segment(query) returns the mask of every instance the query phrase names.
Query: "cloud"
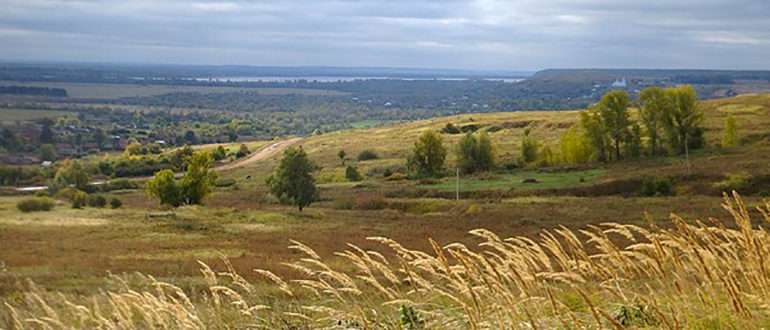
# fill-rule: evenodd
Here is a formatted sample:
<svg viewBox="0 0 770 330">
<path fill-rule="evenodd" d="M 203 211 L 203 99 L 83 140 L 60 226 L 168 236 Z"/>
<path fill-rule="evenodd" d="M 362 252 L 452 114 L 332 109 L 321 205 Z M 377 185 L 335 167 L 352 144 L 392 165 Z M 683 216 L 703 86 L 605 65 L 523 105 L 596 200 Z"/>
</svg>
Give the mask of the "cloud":
<svg viewBox="0 0 770 330">
<path fill-rule="evenodd" d="M 174 0 L 2 0 L 4 9 L 0 14 L 0 58 L 34 60 L 188 63 L 209 64 L 402 66 L 496 69 L 536 69 L 552 67 L 663 67 L 770 69 L 767 59 L 770 55 L 770 2 L 763 0 L 697 0 L 627 2 L 604 0 L 288 0 L 279 1 L 263 0 L 196 1 Z"/>
</svg>

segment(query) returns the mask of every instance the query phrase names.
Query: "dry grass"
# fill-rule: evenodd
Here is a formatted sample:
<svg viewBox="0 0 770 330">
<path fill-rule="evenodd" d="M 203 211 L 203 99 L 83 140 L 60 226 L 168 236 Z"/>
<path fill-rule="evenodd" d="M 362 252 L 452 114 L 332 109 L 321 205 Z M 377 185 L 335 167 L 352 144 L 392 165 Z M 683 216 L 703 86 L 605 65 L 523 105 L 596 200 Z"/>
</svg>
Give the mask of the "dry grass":
<svg viewBox="0 0 770 330">
<path fill-rule="evenodd" d="M 674 214 L 668 227 L 607 223 L 578 230 L 564 228 L 542 231 L 537 239 L 518 236 L 504 238 L 481 228 L 469 232 L 481 242 L 474 248 L 458 242 L 442 246 L 431 239 L 428 250 L 412 250 L 385 236 L 367 238 L 390 249 L 388 254 L 350 244 L 348 249 L 336 254 L 346 266 L 323 257 L 308 246 L 293 240 L 290 248 L 299 254 L 288 266 L 304 275 L 297 280 L 285 280 L 266 270 L 254 270 L 271 285 L 254 284 L 241 277 L 226 259 L 221 273 L 201 262 L 201 273 L 208 289 L 201 292 L 186 292 L 179 287 L 148 276 L 113 277 L 113 285 L 101 293 L 88 297 L 47 292 L 30 283 L 23 296 L 5 303 L 3 319 L 7 328 L 44 328 L 163 329 L 246 328 L 433 329 L 456 329 L 645 328 L 692 329 L 759 328 L 770 322 L 767 293 L 770 288 L 768 233 L 760 226 L 753 226 L 749 211 L 737 194 L 732 198 L 725 197 L 723 205 L 735 221 L 731 227 L 697 221 L 689 223 Z M 770 202 L 758 210 L 764 223 L 770 222 Z"/>
</svg>

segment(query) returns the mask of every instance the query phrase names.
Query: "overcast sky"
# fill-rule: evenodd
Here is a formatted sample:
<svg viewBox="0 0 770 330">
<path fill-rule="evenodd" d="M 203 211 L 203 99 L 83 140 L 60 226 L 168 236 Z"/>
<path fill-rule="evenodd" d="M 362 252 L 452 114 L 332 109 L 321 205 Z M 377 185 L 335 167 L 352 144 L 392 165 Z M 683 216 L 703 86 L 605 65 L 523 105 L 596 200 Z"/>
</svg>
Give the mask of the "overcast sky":
<svg viewBox="0 0 770 330">
<path fill-rule="evenodd" d="M 531 70 L 556 67 L 770 69 L 770 0 L 677 0 L 673 1 L 545 0 L 496 1 L 424 0 L 257 0 L 253 1 L 109 0 L 58 1 L 53 0 L 0 0 L 0 60 L 207 64 L 374 66 L 442 68 Z"/>
</svg>

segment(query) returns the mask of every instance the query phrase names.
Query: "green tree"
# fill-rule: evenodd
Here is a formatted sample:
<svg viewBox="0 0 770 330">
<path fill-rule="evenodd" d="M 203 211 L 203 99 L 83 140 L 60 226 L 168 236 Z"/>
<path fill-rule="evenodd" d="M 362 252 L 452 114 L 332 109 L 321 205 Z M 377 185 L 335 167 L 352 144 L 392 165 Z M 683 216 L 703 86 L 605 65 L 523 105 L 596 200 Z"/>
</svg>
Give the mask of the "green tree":
<svg viewBox="0 0 770 330">
<path fill-rule="evenodd" d="M 223 146 L 219 145 L 214 151 L 212 154 L 214 160 L 218 161 L 223 159 L 227 157 L 227 154 L 225 149 Z"/>
<path fill-rule="evenodd" d="M 314 164 L 309 160 L 304 150 L 300 147 L 290 147 L 284 151 L 280 164 L 268 178 L 267 183 L 270 188 L 271 193 L 282 200 L 290 201 L 294 205 L 301 211 L 307 206 L 311 204 L 317 197 L 318 191 L 312 173 L 315 168 Z"/>
<path fill-rule="evenodd" d="M 180 190 L 175 181 L 173 171 L 166 169 L 155 173 L 153 179 L 149 180 L 146 185 L 146 189 L 149 195 L 158 199 L 161 205 L 169 205 L 175 207 L 182 205 L 182 199 L 180 195 Z"/>
<path fill-rule="evenodd" d="M 670 148 L 680 154 L 687 153 L 688 149 L 691 145 L 698 146 L 698 144 L 702 145 L 702 138 L 703 131 L 700 126 L 704 119 L 703 114 L 698 107 L 698 97 L 694 88 L 688 84 L 680 87 L 670 88 L 666 90 L 673 104 L 663 117 L 663 122 Z"/>
<path fill-rule="evenodd" d="M 487 133 L 482 131 L 478 136 L 474 137 L 472 133 L 468 133 L 459 141 L 455 150 L 457 159 L 457 165 L 459 169 L 465 173 L 471 173 L 479 171 L 488 171 L 494 167 L 494 151 L 492 143 Z"/>
<path fill-rule="evenodd" d="M 339 153 L 338 151 L 337 155 L 340 160 L 342 165 L 344 166 L 345 162 L 346 152 L 343 150 L 339 150 Z"/>
<path fill-rule="evenodd" d="M 598 112 L 594 107 L 590 109 L 580 113 L 580 124 L 588 141 L 593 149 L 597 159 L 602 162 L 608 161 L 607 148 L 610 144 L 604 127 L 600 119 Z"/>
<path fill-rule="evenodd" d="M 443 173 L 447 152 L 443 144 L 443 140 L 440 134 L 432 130 L 422 133 L 415 143 L 412 152 L 407 161 L 407 169 L 418 177 L 440 177 Z"/>
<path fill-rule="evenodd" d="M 663 123 L 664 115 L 669 112 L 672 105 L 671 99 L 664 89 L 657 87 L 650 87 L 643 90 L 640 94 L 640 119 L 644 127 L 646 136 L 649 140 L 650 150 L 650 155 L 654 157 L 658 154 L 658 147 L 660 143 L 661 127 Z"/>
<path fill-rule="evenodd" d="M 176 181 L 173 171 L 167 169 L 157 172 L 151 180 L 147 182 L 146 189 L 149 194 L 159 200 L 160 204 L 176 207 L 186 204 L 200 204 L 205 197 L 209 194 L 216 180 L 216 173 L 211 170 L 211 166 L 213 163 L 213 159 L 209 152 L 197 152 L 186 159 L 186 172 L 179 182 Z"/>
<path fill-rule="evenodd" d="M 626 140 L 629 133 L 629 127 L 631 123 L 628 112 L 628 108 L 630 104 L 629 96 L 625 91 L 619 90 L 615 90 L 605 94 L 598 103 L 596 107 L 602 124 L 609 138 L 614 150 L 614 159 L 617 160 L 621 159 L 621 149 L 622 143 Z"/>
<path fill-rule="evenodd" d="M 42 160 L 47 161 L 52 161 L 56 160 L 57 156 L 56 150 L 52 144 L 44 144 L 40 146 L 40 156 Z"/>
<path fill-rule="evenodd" d="M 641 127 L 638 123 L 634 123 L 631 127 L 626 144 L 626 154 L 630 157 L 635 159 L 641 157 L 642 148 L 641 135 L 642 137 Z"/>
<path fill-rule="evenodd" d="M 355 182 L 363 180 L 362 179 L 362 177 L 357 168 L 349 164 L 346 168 L 345 175 L 346 179 L 351 182 Z"/>
<path fill-rule="evenodd" d="M 142 144 L 138 142 L 134 141 L 134 142 L 129 143 L 126 147 L 124 151 L 124 156 L 128 157 L 129 156 L 140 155 L 142 152 Z"/>
<path fill-rule="evenodd" d="M 75 160 L 64 160 L 55 175 L 51 186 L 52 190 L 57 191 L 62 188 L 72 186 L 80 190 L 87 190 L 89 183 L 89 176 L 87 172 L 80 162 Z"/>
<path fill-rule="evenodd" d="M 581 164 L 591 162 L 593 155 L 592 148 L 589 140 L 586 134 L 580 130 L 576 124 L 560 136 L 560 148 L 562 159 L 566 164 Z"/>
<path fill-rule="evenodd" d="M 530 130 L 525 128 L 521 142 L 521 161 L 526 164 L 531 163 L 537 160 L 538 156 L 539 143 L 530 135 Z"/>
<path fill-rule="evenodd" d="M 241 144 L 236 154 L 236 158 L 242 158 L 250 154 L 251 152 L 246 144 Z"/>
<path fill-rule="evenodd" d="M 733 147 L 738 144 L 737 129 L 737 125 L 734 117 L 731 113 L 725 120 L 724 129 L 723 135 L 721 143 L 723 147 Z"/>
<path fill-rule="evenodd" d="M 458 143 L 455 150 L 457 161 L 457 167 L 464 173 L 473 173 L 476 169 L 475 158 L 477 151 L 477 141 L 470 132 L 463 136 Z"/>
<path fill-rule="evenodd" d="M 185 204 L 200 204 L 205 197 L 209 194 L 216 180 L 217 176 L 211 168 L 213 164 L 213 158 L 209 152 L 197 152 L 187 159 L 187 169 L 180 182 L 180 188 L 181 196 Z"/>
</svg>

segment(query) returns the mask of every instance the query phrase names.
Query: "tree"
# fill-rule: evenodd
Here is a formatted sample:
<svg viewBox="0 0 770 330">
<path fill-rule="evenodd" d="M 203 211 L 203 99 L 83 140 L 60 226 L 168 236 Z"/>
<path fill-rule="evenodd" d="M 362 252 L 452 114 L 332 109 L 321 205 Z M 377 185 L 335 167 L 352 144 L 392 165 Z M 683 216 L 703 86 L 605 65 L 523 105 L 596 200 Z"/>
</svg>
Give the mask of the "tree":
<svg viewBox="0 0 770 330">
<path fill-rule="evenodd" d="M 363 180 L 362 179 L 362 177 L 357 168 L 349 164 L 346 168 L 345 175 L 346 179 L 351 182 L 355 182 Z"/>
<path fill-rule="evenodd" d="M 601 122 L 599 115 L 595 108 L 593 108 L 580 113 L 580 125 L 584 132 L 585 136 L 594 150 L 594 153 L 599 161 L 604 162 L 608 161 L 607 148 L 609 143 L 605 129 Z"/>
<path fill-rule="evenodd" d="M 419 177 L 437 177 L 441 176 L 443 171 L 447 152 L 443 144 L 443 140 L 440 134 L 431 130 L 422 133 L 415 143 L 411 154 L 407 160 L 407 168 L 414 174 Z"/>
<path fill-rule="evenodd" d="M 250 154 L 251 152 L 248 147 L 245 144 L 241 144 L 236 154 L 236 158 L 241 158 L 246 156 Z"/>
<path fill-rule="evenodd" d="M 560 148 L 562 159 L 566 164 L 581 164 L 590 162 L 593 156 L 592 148 L 589 140 L 585 132 L 579 130 L 578 126 L 574 126 L 561 135 L 560 140 Z"/>
<path fill-rule="evenodd" d="M 538 142 L 530 135 L 530 129 L 525 129 L 522 139 L 521 144 L 521 161 L 526 164 L 531 163 L 537 160 L 538 156 L 538 152 L 539 146 Z"/>
<path fill-rule="evenodd" d="M 186 171 L 179 183 L 175 180 L 173 171 L 167 169 L 157 172 L 151 180 L 147 182 L 146 189 L 149 194 L 159 200 L 160 204 L 176 207 L 186 204 L 191 205 L 196 204 L 200 204 L 205 197 L 210 193 L 211 188 L 216 180 L 216 173 L 211 170 L 211 166 L 213 162 L 212 156 L 207 152 L 197 152 L 186 159 Z"/>
<path fill-rule="evenodd" d="M 95 143 L 97 144 L 99 149 L 101 149 L 103 145 L 107 138 L 107 137 L 103 130 L 99 128 L 96 128 L 93 134 L 93 138 Z"/>
<path fill-rule="evenodd" d="M 731 113 L 725 120 L 723 137 L 722 138 L 722 147 L 733 147 L 738 144 L 736 120 Z"/>
<path fill-rule="evenodd" d="M 307 206 L 311 204 L 317 197 L 318 191 L 312 173 L 315 168 L 314 164 L 309 160 L 304 150 L 300 147 L 290 147 L 284 151 L 284 153 L 279 165 L 267 179 L 267 183 L 270 188 L 271 193 L 282 200 L 289 201 L 301 211 Z"/>
<path fill-rule="evenodd" d="M 13 151 L 17 150 L 19 146 L 19 142 L 17 136 L 10 129 L 6 128 L 2 128 L 0 132 L 0 146 L 4 147 L 7 151 Z"/>
<path fill-rule="evenodd" d="M 130 143 L 125 147 L 124 154 L 126 157 L 131 156 L 138 155 L 142 153 L 142 144 L 138 142 L 135 141 Z"/>
<path fill-rule="evenodd" d="M 158 199 L 161 205 L 169 205 L 175 207 L 182 205 L 182 199 L 180 196 L 180 191 L 175 181 L 173 171 L 166 169 L 155 173 L 154 178 L 147 182 L 146 187 L 148 194 Z"/>
<path fill-rule="evenodd" d="M 475 160 L 475 156 L 477 152 L 477 141 L 470 132 L 463 136 L 458 143 L 455 150 L 457 161 L 457 167 L 464 173 L 471 173 L 475 171 L 476 167 Z"/>
<path fill-rule="evenodd" d="M 626 155 L 630 156 L 630 157 L 635 159 L 640 157 L 642 152 L 641 131 L 641 127 L 638 123 L 634 123 L 631 127 L 630 132 L 628 136 L 628 140 L 626 142 Z"/>
<path fill-rule="evenodd" d="M 47 161 L 52 161 L 56 160 L 57 156 L 56 150 L 52 144 L 42 144 L 40 147 L 40 156 L 42 160 Z"/>
<path fill-rule="evenodd" d="M 64 160 L 54 176 L 53 184 L 50 187 L 55 191 L 67 187 L 72 186 L 80 190 L 87 190 L 89 183 L 89 177 L 87 172 L 80 162 L 75 160 Z"/>
<path fill-rule="evenodd" d="M 194 131 L 190 130 L 189 130 L 185 132 L 184 136 L 184 140 L 185 140 L 187 144 L 189 144 L 193 145 L 198 143 L 198 139 Z"/>
<path fill-rule="evenodd" d="M 346 152 L 344 150 L 340 150 L 337 154 L 338 158 L 341 160 L 341 163 L 344 167 L 345 162 Z"/>
<path fill-rule="evenodd" d="M 660 137 L 660 133 L 664 115 L 670 111 L 672 103 L 665 90 L 659 87 L 650 87 L 643 90 L 640 94 L 640 118 L 645 130 L 645 134 L 649 140 L 650 148 L 650 155 L 654 157 L 658 154 L 658 148 Z"/>
<path fill-rule="evenodd" d="M 680 87 L 670 88 L 666 90 L 671 100 L 672 104 L 669 110 L 665 113 L 662 121 L 666 132 L 670 148 L 680 154 L 686 154 L 691 144 L 695 145 L 702 144 L 702 137 L 703 131 L 700 127 L 703 121 L 703 114 L 698 107 L 698 97 L 694 88 L 688 84 Z"/>
<path fill-rule="evenodd" d="M 456 148 L 457 165 L 459 169 L 465 173 L 471 173 L 479 171 L 487 171 L 494 167 L 494 152 L 492 144 L 487 133 L 483 132 L 476 137 L 471 133 L 467 133 L 459 142 Z"/>
<path fill-rule="evenodd" d="M 180 186 L 181 196 L 185 204 L 200 204 L 205 197 L 210 193 L 211 188 L 215 183 L 217 176 L 215 172 L 211 170 L 213 162 L 213 158 L 209 152 L 197 152 L 187 159 L 187 169 L 185 175 L 181 178 Z"/>
<path fill-rule="evenodd" d="M 221 145 L 217 147 L 212 154 L 214 160 L 218 161 L 223 159 L 226 158 L 227 154 L 225 148 Z"/>
<path fill-rule="evenodd" d="M 41 130 L 39 140 L 40 138 L 40 143 L 53 143 L 54 141 L 54 134 L 51 128 L 54 124 L 52 120 L 48 118 L 43 118 L 40 123 L 41 125 Z"/>
<path fill-rule="evenodd" d="M 629 118 L 628 109 L 630 102 L 628 94 L 624 91 L 620 90 L 615 90 L 605 94 L 598 103 L 596 108 L 598 112 L 600 120 L 614 148 L 615 160 L 621 159 L 621 144 L 626 140 L 629 133 L 628 129 L 631 123 Z"/>
</svg>

